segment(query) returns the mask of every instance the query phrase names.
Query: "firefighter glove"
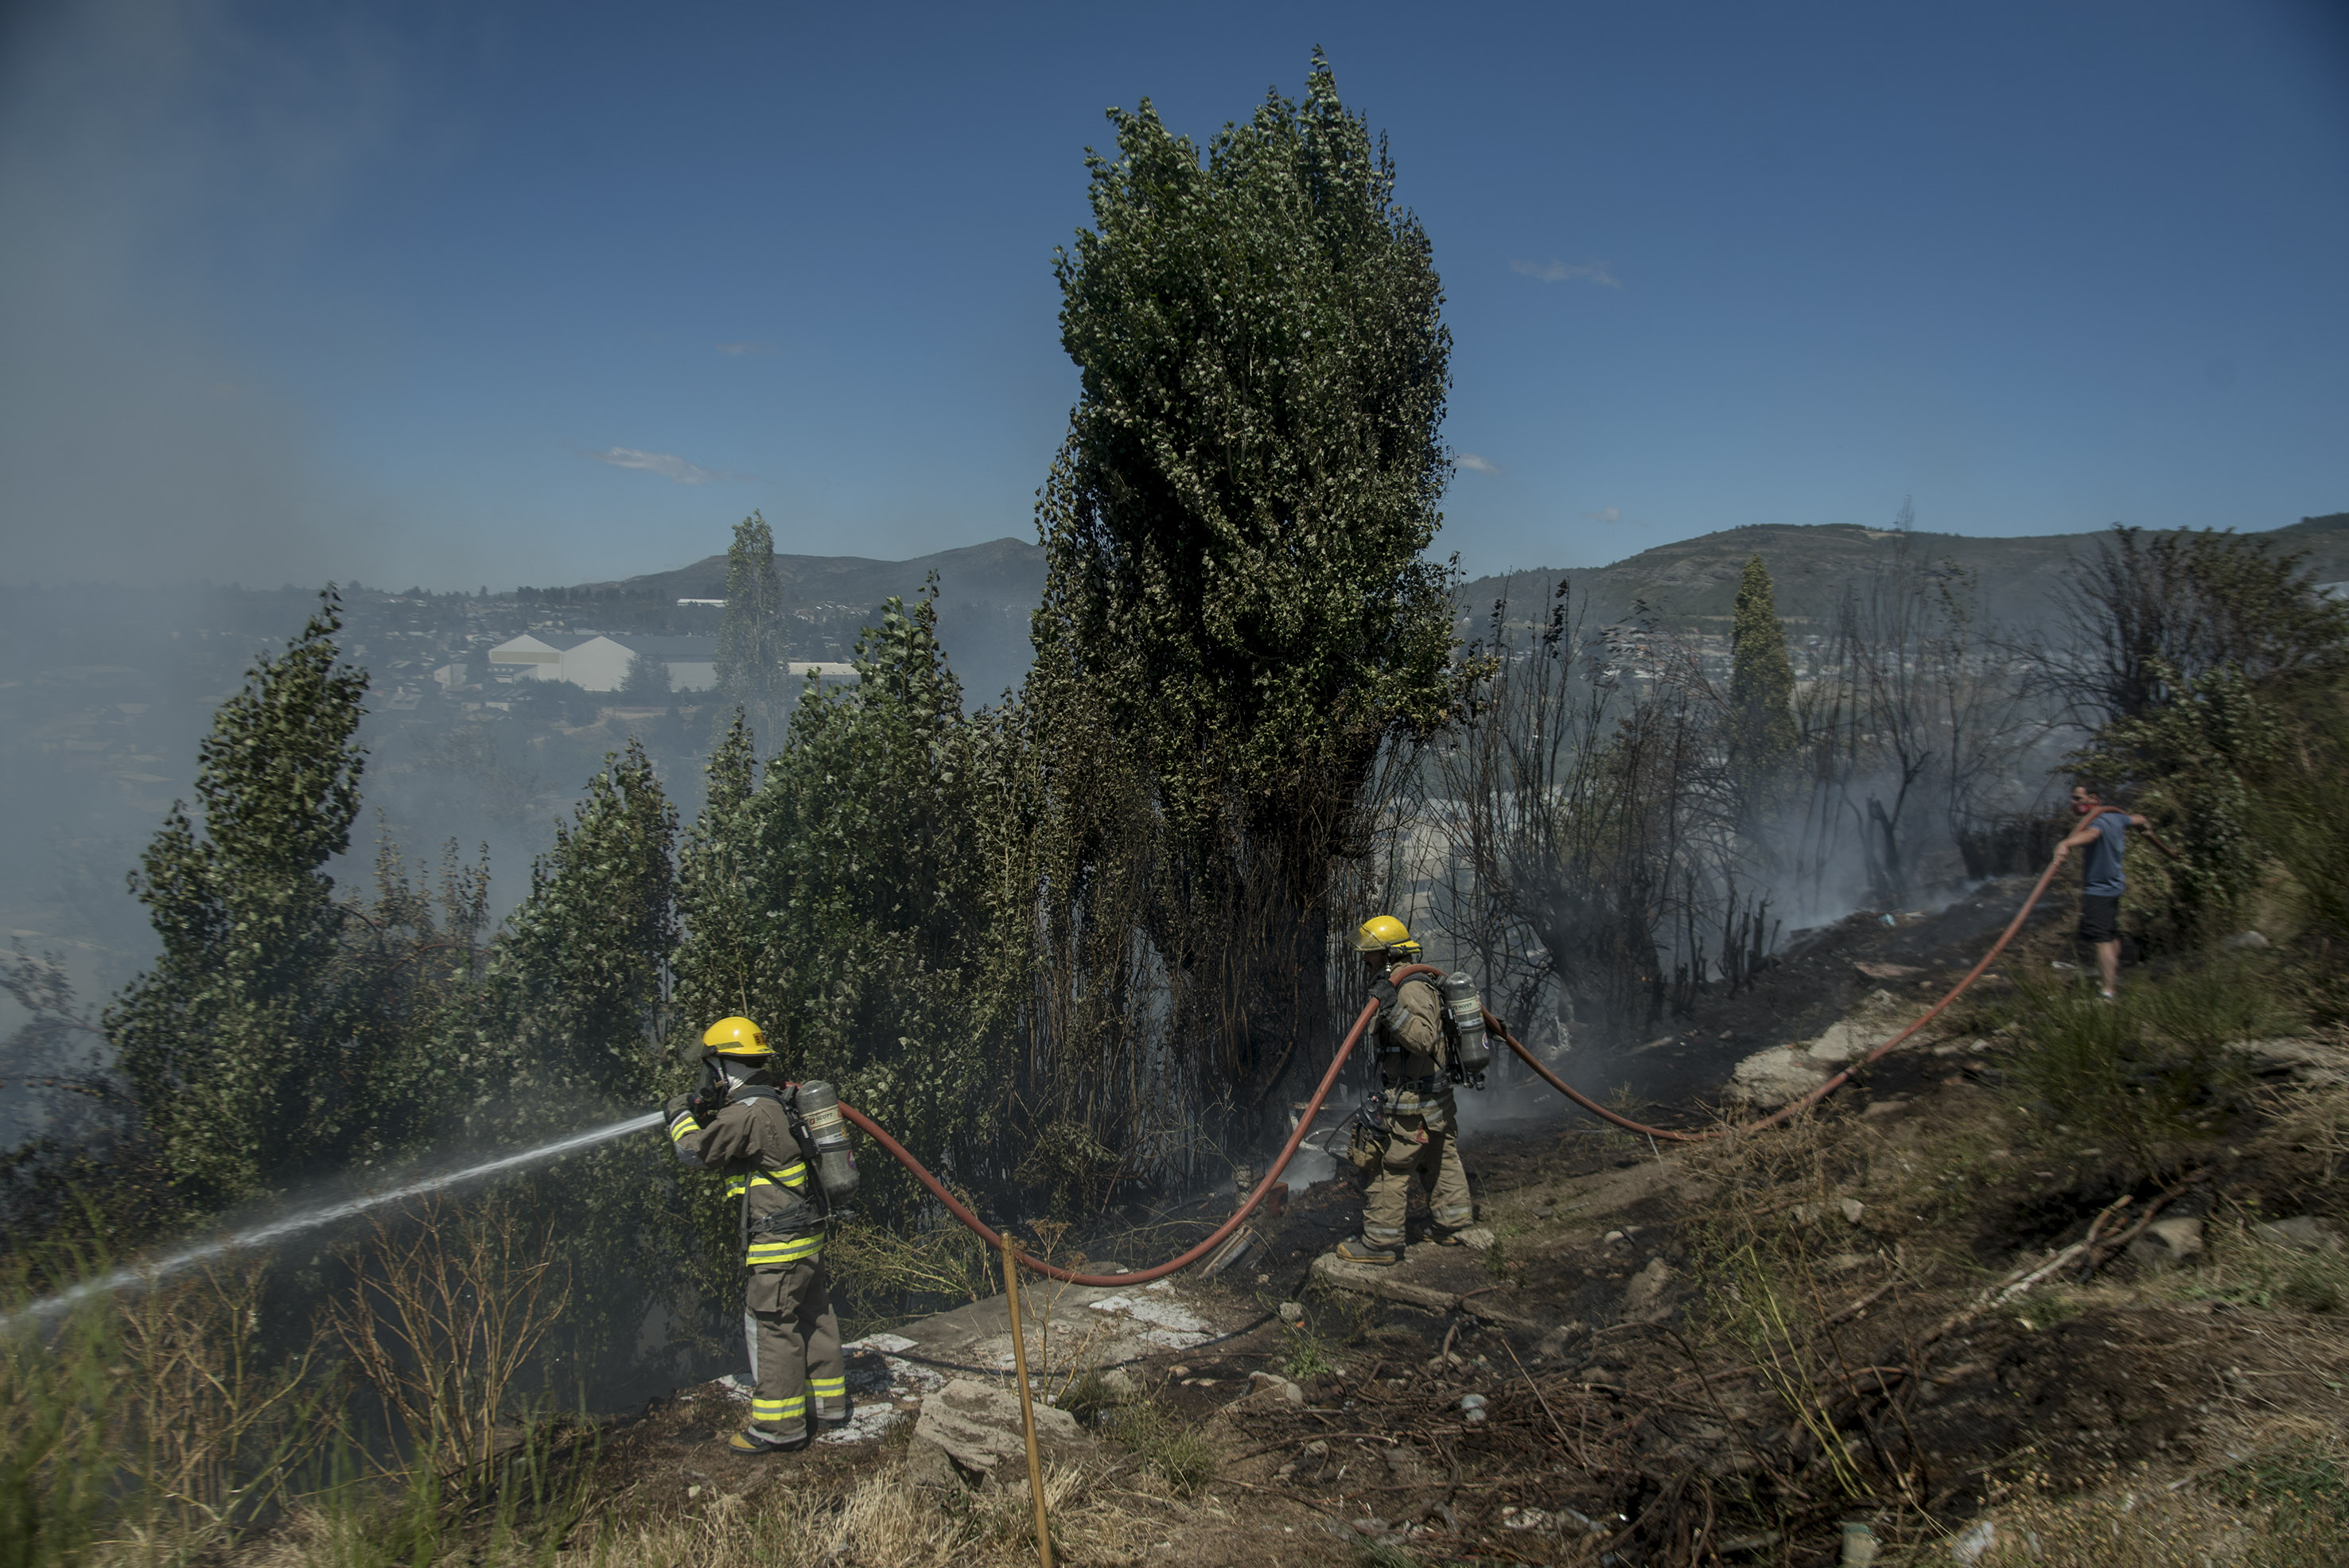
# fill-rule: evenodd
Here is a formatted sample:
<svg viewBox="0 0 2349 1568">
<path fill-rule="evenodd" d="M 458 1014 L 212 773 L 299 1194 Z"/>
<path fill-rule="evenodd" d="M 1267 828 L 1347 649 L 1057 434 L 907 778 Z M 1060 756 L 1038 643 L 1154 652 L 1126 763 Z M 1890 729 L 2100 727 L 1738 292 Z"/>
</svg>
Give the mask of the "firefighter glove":
<svg viewBox="0 0 2349 1568">
<path fill-rule="evenodd" d="M 1378 1004 L 1382 1012 L 1394 1005 L 1397 1000 L 1397 986 L 1392 979 L 1382 975 L 1369 986 L 1369 997 Z"/>
</svg>

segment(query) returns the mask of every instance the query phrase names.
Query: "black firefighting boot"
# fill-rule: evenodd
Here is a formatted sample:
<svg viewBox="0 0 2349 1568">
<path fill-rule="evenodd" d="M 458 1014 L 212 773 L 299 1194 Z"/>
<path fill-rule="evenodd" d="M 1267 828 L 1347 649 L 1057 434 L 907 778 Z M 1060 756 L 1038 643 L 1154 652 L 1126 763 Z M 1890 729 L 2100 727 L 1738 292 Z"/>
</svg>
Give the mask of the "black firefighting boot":
<svg viewBox="0 0 2349 1568">
<path fill-rule="evenodd" d="M 1398 1253 L 1393 1250 L 1373 1246 L 1361 1237 L 1352 1237 L 1340 1241 L 1334 1250 L 1334 1255 L 1342 1262 L 1376 1266 L 1390 1266 L 1399 1262 Z"/>
</svg>

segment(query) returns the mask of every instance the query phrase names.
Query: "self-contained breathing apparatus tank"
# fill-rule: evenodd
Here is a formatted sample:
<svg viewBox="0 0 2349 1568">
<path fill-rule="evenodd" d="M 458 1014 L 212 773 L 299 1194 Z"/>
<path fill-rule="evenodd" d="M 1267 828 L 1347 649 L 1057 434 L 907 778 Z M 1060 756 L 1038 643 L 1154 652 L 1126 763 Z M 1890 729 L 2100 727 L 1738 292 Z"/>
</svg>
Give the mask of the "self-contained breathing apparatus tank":
<svg viewBox="0 0 2349 1568">
<path fill-rule="evenodd" d="M 815 1079 L 799 1084 L 793 1099 L 799 1117 L 806 1130 L 818 1183 L 830 1205 L 836 1206 L 846 1201 L 856 1191 L 860 1179 L 854 1161 L 848 1129 L 841 1114 L 837 1094 L 830 1084 Z"/>
<path fill-rule="evenodd" d="M 1453 971 L 1436 981 L 1444 1010 L 1444 1026 L 1449 1046 L 1448 1070 L 1454 1080 L 1480 1089 L 1492 1057 L 1480 998 L 1472 977 L 1464 971 Z"/>
</svg>

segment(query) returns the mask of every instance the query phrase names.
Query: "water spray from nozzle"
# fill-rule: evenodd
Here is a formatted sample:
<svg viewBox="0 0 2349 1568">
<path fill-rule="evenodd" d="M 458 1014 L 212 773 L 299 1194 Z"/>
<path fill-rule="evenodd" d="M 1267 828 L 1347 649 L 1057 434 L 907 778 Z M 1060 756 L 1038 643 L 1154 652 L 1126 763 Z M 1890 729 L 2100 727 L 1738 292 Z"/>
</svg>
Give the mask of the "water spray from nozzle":
<svg viewBox="0 0 2349 1568">
<path fill-rule="evenodd" d="M 269 1244 L 356 1216 L 388 1204 L 441 1190 L 660 1126 L 665 1116 L 654 1111 L 565 1137 L 538 1147 L 379 1192 L 316 1207 L 139 1265 L 124 1267 L 30 1304 L 6 1320 L 12 1324 L 27 1315 L 51 1315 L 93 1295 L 162 1279 L 233 1251 Z"/>
</svg>

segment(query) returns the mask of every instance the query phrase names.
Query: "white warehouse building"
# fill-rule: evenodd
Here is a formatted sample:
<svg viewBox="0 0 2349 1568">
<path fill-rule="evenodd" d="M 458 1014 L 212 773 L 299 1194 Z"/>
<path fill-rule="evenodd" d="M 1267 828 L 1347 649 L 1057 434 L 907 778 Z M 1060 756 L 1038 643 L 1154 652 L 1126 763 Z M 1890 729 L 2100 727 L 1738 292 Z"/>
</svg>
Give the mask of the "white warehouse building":
<svg viewBox="0 0 2349 1568">
<path fill-rule="evenodd" d="M 666 665 L 671 691 L 694 691 L 715 688 L 715 638 L 676 636 L 523 634 L 491 649 L 486 660 L 502 680 L 530 679 L 567 681 L 589 691 L 614 692 L 624 684 L 632 663 L 639 654 Z"/>
</svg>

